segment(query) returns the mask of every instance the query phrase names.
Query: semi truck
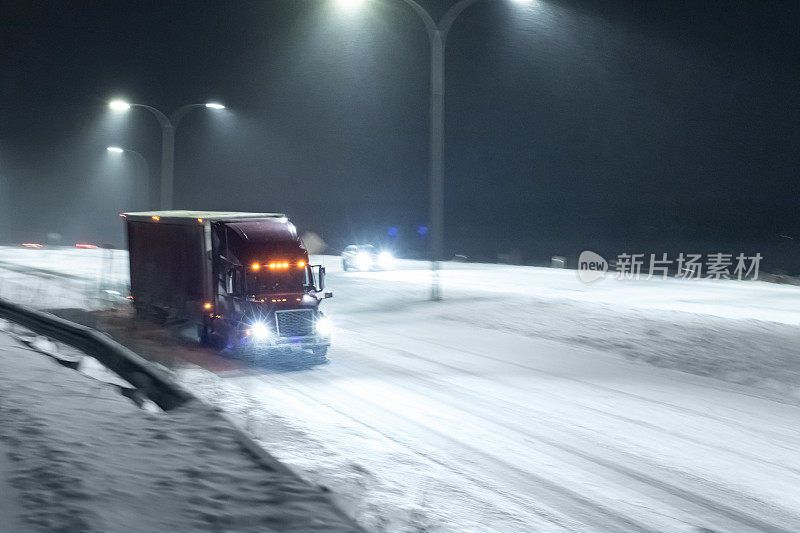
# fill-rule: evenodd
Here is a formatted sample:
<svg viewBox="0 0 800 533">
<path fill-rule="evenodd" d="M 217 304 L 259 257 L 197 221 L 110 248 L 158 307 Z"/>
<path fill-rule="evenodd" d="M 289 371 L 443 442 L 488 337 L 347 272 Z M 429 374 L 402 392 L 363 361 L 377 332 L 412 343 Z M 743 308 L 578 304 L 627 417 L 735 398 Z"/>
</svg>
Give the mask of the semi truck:
<svg viewBox="0 0 800 533">
<path fill-rule="evenodd" d="M 325 289 L 325 267 L 320 265 L 310 265 L 308 253 L 294 226 L 284 214 L 276 213 L 174 211 L 124 212 L 130 267 L 130 295 L 137 315 L 146 318 L 160 317 L 173 323 L 196 325 L 199 341 L 235 353 L 260 352 L 264 349 L 298 348 L 311 351 L 318 356 L 325 356 L 330 345 L 331 323 L 320 309 L 321 301 L 334 295 Z"/>
</svg>

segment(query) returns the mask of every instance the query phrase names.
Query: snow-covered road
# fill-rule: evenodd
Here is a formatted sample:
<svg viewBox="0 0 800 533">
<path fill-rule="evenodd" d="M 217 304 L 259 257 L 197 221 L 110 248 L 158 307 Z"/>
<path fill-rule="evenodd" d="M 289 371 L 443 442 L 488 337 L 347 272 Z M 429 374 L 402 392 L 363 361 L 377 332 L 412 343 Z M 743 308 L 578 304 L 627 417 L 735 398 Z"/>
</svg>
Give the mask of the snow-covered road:
<svg viewBox="0 0 800 533">
<path fill-rule="evenodd" d="M 174 365 L 180 380 L 204 398 L 228 411 L 272 453 L 313 481 L 330 487 L 363 525 L 375 531 L 642 531 L 787 532 L 800 530 L 800 377 L 798 288 L 760 283 L 660 280 L 581 284 L 573 271 L 489 265 L 451 264 L 444 270 L 445 302 L 426 302 L 429 276 L 422 263 L 404 262 L 396 272 L 340 273 L 336 260 L 325 258 L 335 297 L 325 305 L 337 328 L 327 362 L 291 357 L 256 362 L 228 359 L 159 331 L 141 331 L 131 342 L 142 354 Z M 63 256 L 52 268 L 69 268 Z"/>
</svg>

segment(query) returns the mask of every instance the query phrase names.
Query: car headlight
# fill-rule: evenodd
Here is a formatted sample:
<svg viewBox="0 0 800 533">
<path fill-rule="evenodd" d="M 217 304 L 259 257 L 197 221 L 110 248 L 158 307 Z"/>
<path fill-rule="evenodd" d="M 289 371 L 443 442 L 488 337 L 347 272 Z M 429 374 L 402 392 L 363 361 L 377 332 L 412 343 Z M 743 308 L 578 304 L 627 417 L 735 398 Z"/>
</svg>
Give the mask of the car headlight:
<svg viewBox="0 0 800 533">
<path fill-rule="evenodd" d="M 262 340 L 268 338 L 270 335 L 270 331 L 266 324 L 262 322 L 259 322 L 252 325 L 251 329 L 253 337 L 258 340 Z"/>
<path fill-rule="evenodd" d="M 382 251 L 378 256 L 378 262 L 381 267 L 385 269 L 391 268 L 394 260 L 393 256 L 390 252 L 386 251 Z"/>
<path fill-rule="evenodd" d="M 356 255 L 355 261 L 356 267 L 360 270 L 369 270 L 372 265 L 372 257 L 369 253 L 365 252 L 361 252 Z"/>
<path fill-rule="evenodd" d="M 331 334 L 333 327 L 331 322 L 328 318 L 324 317 L 319 317 L 316 322 L 316 329 L 319 334 L 324 336 L 328 336 Z"/>
</svg>

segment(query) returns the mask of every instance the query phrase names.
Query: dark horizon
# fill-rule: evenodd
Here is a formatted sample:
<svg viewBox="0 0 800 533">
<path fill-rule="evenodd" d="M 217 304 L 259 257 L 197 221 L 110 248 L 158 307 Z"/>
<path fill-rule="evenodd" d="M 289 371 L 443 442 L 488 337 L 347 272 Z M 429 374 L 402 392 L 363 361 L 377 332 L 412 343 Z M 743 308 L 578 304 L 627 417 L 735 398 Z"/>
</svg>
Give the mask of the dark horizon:
<svg viewBox="0 0 800 533">
<path fill-rule="evenodd" d="M 186 116 L 176 134 L 175 208 L 286 212 L 300 229 L 319 232 L 334 251 L 354 241 L 387 240 L 389 228 L 398 228 L 398 240 L 410 251 L 420 251 L 426 243 L 418 228 L 428 225 L 428 40 L 421 22 L 403 2 L 366 2 L 361 12 L 345 14 L 323 0 L 296 2 L 241 2 L 225 5 L 195 2 L 4 2 L 0 9 L 4 52 L 0 58 L 0 242 L 44 241 L 48 233 L 62 233 L 64 245 L 79 241 L 123 243 L 118 212 L 145 209 L 140 169 L 133 158 L 111 159 L 104 147 L 118 144 L 141 152 L 149 164 L 152 198 L 157 192 L 161 137 L 155 119 L 143 109 L 115 117 L 106 106 L 116 96 L 171 112 L 184 104 L 217 100 L 229 107 L 224 113 L 196 110 Z M 465 10 L 449 34 L 446 57 L 445 252 L 489 260 L 516 249 L 524 262 L 542 262 L 552 255 L 574 256 L 583 248 L 610 255 L 623 252 L 761 252 L 764 270 L 800 273 L 800 226 L 796 214 L 800 161 L 800 50 L 797 35 L 800 5 L 677 2 L 666 5 L 620 0 L 601 4 L 580 0 L 534 1 L 529 5 L 483 0 Z M 442 13 L 450 3 L 433 2 L 430 9 Z"/>
</svg>

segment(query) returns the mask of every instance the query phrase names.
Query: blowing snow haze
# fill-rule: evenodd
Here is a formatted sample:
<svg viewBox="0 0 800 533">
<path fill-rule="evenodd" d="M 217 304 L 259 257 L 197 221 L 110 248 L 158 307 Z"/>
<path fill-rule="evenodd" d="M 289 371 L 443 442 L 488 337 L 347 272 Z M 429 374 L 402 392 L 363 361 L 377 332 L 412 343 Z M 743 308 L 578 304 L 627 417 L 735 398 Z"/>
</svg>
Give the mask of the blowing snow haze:
<svg viewBox="0 0 800 533">
<path fill-rule="evenodd" d="M 0 532 L 382 532 L 800 533 L 800 224 L 797 206 L 800 189 L 800 2 L 521 0 L 325 0 L 191 1 L 0 0 Z"/>
<path fill-rule="evenodd" d="M 170 113 L 188 103 L 222 102 L 226 110 L 198 109 L 185 114 L 175 134 L 174 208 L 182 209 L 286 212 L 302 229 L 319 232 L 334 250 L 353 243 L 391 239 L 410 254 L 423 254 L 428 236 L 419 230 L 429 225 L 429 43 L 419 17 L 400 1 L 372 1 L 347 11 L 332 1 L 208 2 L 38 2 L 5 0 L 0 10 L 0 242 L 44 241 L 49 233 L 60 233 L 65 244 L 83 241 L 124 245 L 119 212 L 144 209 L 157 203 L 162 141 L 155 117 L 140 107 L 118 115 L 107 109 L 110 98 L 122 98 Z M 513 251 L 527 263 L 591 248 L 607 256 L 619 252 L 762 252 L 765 270 L 798 271 L 800 231 L 797 215 L 800 121 L 798 28 L 800 7 L 797 3 L 661 2 L 555 0 L 520 3 L 485 0 L 469 7 L 453 25 L 446 43 L 444 255 L 462 254 L 491 260 Z M 439 18 L 451 2 L 427 2 L 426 6 Z M 106 146 L 121 146 L 131 153 L 107 153 Z"/>
</svg>

